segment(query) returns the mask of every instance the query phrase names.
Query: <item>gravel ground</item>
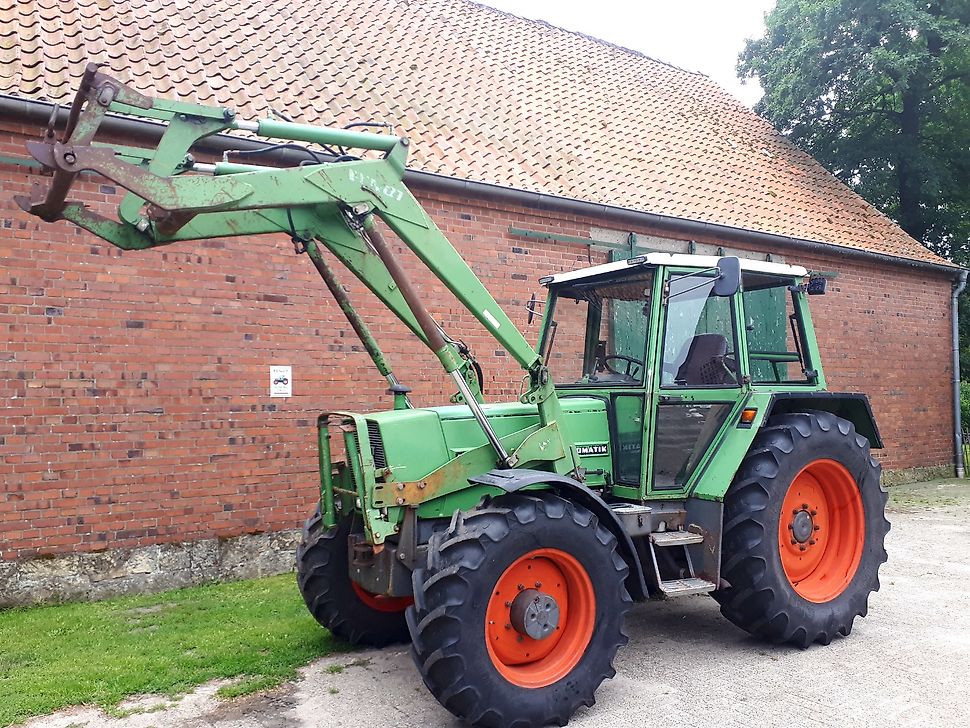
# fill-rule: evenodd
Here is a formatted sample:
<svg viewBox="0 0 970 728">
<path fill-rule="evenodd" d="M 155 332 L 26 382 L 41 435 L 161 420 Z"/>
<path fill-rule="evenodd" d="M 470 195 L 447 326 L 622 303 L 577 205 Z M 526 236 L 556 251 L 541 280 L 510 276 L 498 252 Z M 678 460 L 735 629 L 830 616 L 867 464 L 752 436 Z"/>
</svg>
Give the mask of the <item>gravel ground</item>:
<svg viewBox="0 0 970 728">
<path fill-rule="evenodd" d="M 871 598 L 869 618 L 858 620 L 850 637 L 805 650 L 769 646 L 747 636 L 722 618 L 712 598 L 700 596 L 636 605 L 628 624 L 631 643 L 617 655 L 617 677 L 600 687 L 595 707 L 579 711 L 570 724 L 578 728 L 608 725 L 612 728 L 665 724 L 735 726 L 970 726 L 967 686 L 970 677 L 970 487 L 954 480 L 894 488 L 888 548 L 891 560 L 882 570 L 882 590 Z M 95 709 L 74 708 L 28 722 L 29 728 L 269 728 L 289 726 L 411 726 L 456 728 L 460 724 L 427 693 L 405 649 L 387 649 L 326 658 L 306 667 L 298 680 L 268 693 L 230 701 L 214 697 L 220 683 L 211 683 L 174 702 L 148 695 L 125 703 L 122 708 L 139 711 L 125 718 L 111 718 Z"/>
</svg>

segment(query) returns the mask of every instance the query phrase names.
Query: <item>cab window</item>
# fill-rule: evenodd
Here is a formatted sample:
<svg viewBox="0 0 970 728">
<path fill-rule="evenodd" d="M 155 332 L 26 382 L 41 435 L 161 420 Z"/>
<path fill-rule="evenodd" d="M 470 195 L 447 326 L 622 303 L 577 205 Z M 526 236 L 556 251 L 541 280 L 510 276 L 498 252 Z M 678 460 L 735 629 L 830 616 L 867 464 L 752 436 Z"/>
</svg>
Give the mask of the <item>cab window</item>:
<svg viewBox="0 0 970 728">
<path fill-rule="evenodd" d="M 695 275 L 674 275 L 670 277 L 662 355 L 661 386 L 665 388 L 694 388 L 739 386 L 736 338 L 734 332 L 734 298 L 715 296 L 713 290 L 715 282 L 713 276 L 706 280 Z"/>
<path fill-rule="evenodd" d="M 620 280 L 580 283 L 560 289 L 554 299 L 551 319 L 544 334 L 542 348 L 544 358 L 558 386 L 642 386 L 645 374 L 645 358 L 651 309 L 650 304 L 654 275 L 654 270 L 642 270 Z"/>
<path fill-rule="evenodd" d="M 811 370 L 806 359 L 801 322 L 794 305 L 796 292 L 791 289 L 794 280 L 753 273 L 747 273 L 742 276 L 744 315 L 750 375 L 753 383 L 804 383 L 814 381 Z"/>
</svg>

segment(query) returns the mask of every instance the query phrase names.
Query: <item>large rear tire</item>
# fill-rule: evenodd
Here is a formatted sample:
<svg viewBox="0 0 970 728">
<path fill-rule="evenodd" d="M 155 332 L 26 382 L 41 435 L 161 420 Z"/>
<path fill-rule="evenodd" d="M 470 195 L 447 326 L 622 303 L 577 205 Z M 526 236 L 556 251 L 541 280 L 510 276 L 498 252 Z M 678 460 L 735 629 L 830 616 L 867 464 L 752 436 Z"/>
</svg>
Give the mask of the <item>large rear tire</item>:
<svg viewBox="0 0 970 728">
<path fill-rule="evenodd" d="M 887 494 L 880 484 L 880 465 L 871 457 L 868 440 L 856 433 L 853 423 L 826 412 L 814 411 L 774 416 L 756 438 L 725 497 L 721 577 L 729 585 L 713 593 L 725 617 L 744 630 L 777 643 L 788 642 L 804 648 L 815 642 L 827 644 L 838 634 L 848 635 L 857 616 L 866 616 L 870 594 L 879 589 L 878 569 L 888 558 L 883 544 L 890 525 L 884 514 Z"/>
<path fill-rule="evenodd" d="M 405 617 L 405 610 L 411 603 L 410 599 L 385 597 L 368 593 L 349 578 L 348 540 L 353 524 L 353 517 L 347 517 L 330 529 L 324 528 L 319 508 L 305 522 L 302 540 L 296 553 L 298 586 L 310 612 L 319 623 L 341 639 L 352 644 L 379 647 L 410 640 Z"/>
<path fill-rule="evenodd" d="M 629 568 L 617 552 L 616 538 L 586 509 L 548 493 L 506 495 L 454 516 L 450 528 L 431 538 L 427 568 L 414 571 L 415 604 L 408 612 L 413 657 L 428 688 L 446 709 L 476 726 L 534 728 L 551 724 L 564 725 L 579 706 L 594 704 L 594 693 L 603 680 L 616 674 L 611 664 L 619 647 L 627 642 L 622 623 L 632 602 L 623 584 Z"/>
</svg>

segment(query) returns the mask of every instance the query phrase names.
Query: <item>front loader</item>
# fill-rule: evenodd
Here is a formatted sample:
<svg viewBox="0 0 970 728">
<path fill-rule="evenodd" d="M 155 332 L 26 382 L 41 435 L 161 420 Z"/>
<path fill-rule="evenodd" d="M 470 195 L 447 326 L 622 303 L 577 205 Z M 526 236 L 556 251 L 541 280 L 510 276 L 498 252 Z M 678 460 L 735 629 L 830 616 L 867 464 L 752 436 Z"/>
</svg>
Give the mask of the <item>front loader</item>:
<svg viewBox="0 0 970 728">
<path fill-rule="evenodd" d="M 795 265 L 735 258 L 653 253 L 540 279 L 547 289 L 538 347 L 532 347 L 402 182 L 409 140 L 391 135 L 312 126 L 273 119 L 242 120 L 231 110 L 145 97 L 90 65 L 59 140 L 53 126 L 27 149 L 53 176 L 17 203 L 48 222 L 67 220 L 128 251 L 203 239 L 287 234 L 319 273 L 390 388 L 395 407 L 378 413 L 326 412 L 317 418 L 320 505 L 306 522 L 297 557 L 298 584 L 309 610 L 323 626 L 352 643 L 378 646 L 408 641 L 423 681 L 445 708 L 475 726 L 563 726 L 613 671 L 613 657 L 627 639 L 623 624 L 633 601 L 710 593 L 732 623 L 771 642 L 808 646 L 848 634 L 878 583 L 888 525 L 879 467 L 869 451 L 882 445 L 866 396 L 827 391 L 807 297 L 824 291 L 824 280 Z M 418 408 L 336 277 L 333 259 L 359 279 L 437 358 L 457 390 L 449 405 Z M 525 376 L 518 402 L 485 403 L 480 370 L 459 331 L 446 331 L 434 320 L 403 264 L 384 237 L 391 230 L 514 360 Z M 275 140 L 303 159 L 293 166 L 267 166 L 258 148 L 245 162 L 199 163 L 190 152 L 206 136 L 236 130 Z M 98 126 L 109 111 L 161 122 L 166 129 L 156 149 L 124 147 L 95 142 Z M 114 219 L 69 200 L 72 182 L 82 172 L 94 172 L 128 191 Z"/>
</svg>

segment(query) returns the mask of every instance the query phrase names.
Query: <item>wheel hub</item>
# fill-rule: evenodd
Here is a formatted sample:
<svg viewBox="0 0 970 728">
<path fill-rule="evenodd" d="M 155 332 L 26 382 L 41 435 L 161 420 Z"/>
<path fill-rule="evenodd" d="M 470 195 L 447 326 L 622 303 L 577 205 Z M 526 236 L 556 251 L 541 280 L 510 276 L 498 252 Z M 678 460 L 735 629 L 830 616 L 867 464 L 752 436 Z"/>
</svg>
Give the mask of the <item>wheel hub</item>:
<svg viewBox="0 0 970 728">
<path fill-rule="evenodd" d="M 792 537 L 799 543 L 804 543 L 808 541 L 813 534 L 814 526 L 813 520 L 811 514 L 806 510 L 799 510 L 794 515 L 791 522 L 791 529 Z"/>
<path fill-rule="evenodd" d="M 844 591 L 853 579 L 861 559 L 865 538 L 865 515 L 860 489 L 855 479 L 842 463 L 822 457 L 806 465 L 794 478 L 785 495 L 778 524 L 778 534 L 781 565 L 789 582 L 797 594 L 808 601 L 819 603 L 829 602 Z"/>
<path fill-rule="evenodd" d="M 555 632 L 559 625 L 560 615 L 559 607 L 556 601 L 551 595 L 541 592 L 536 589 L 527 589 L 520 592 L 514 599 L 510 608 L 510 622 L 514 630 L 521 634 L 536 640 L 545 639 Z"/>
</svg>

